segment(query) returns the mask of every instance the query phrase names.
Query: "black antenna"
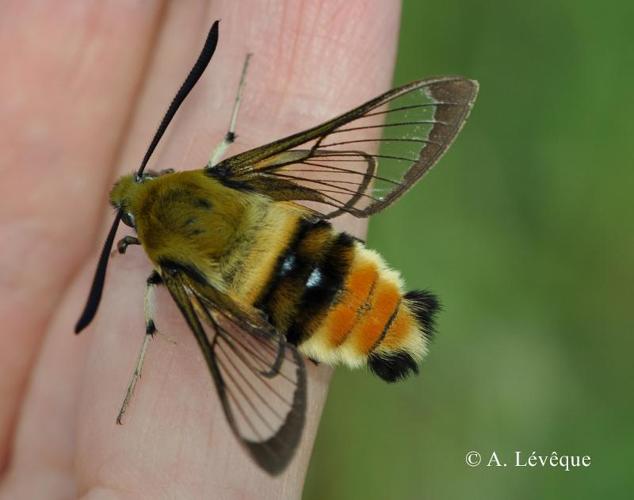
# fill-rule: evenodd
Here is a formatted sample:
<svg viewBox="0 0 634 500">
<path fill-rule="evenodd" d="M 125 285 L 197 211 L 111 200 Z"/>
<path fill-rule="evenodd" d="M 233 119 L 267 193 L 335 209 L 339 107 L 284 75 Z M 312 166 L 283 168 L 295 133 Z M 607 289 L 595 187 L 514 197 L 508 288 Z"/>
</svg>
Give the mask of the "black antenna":
<svg viewBox="0 0 634 500">
<path fill-rule="evenodd" d="M 107 264 L 109 259 L 110 253 L 122 214 L 121 209 L 117 213 L 107 237 L 99 259 L 85 308 L 75 327 L 75 333 L 79 333 L 91 322 L 95 315 L 101 298 L 106 272 Z"/>
<path fill-rule="evenodd" d="M 198 81 L 208 65 L 215 51 L 218 40 L 218 29 L 219 21 L 215 21 L 211 27 L 200 55 L 170 105 L 160 124 L 136 174 L 137 180 L 140 178 L 151 156 L 172 119 L 184 100 Z M 117 230 L 123 214 L 120 209 L 117 213 L 107 237 L 99 259 L 87 301 L 83 311 L 75 327 L 75 333 L 80 333 L 93 319 L 96 314 L 102 294 L 109 257 Z"/>
<path fill-rule="evenodd" d="M 219 21 L 215 21 L 210 30 L 202 50 L 196 62 L 175 96 L 160 124 L 150 145 L 137 172 L 137 177 L 140 177 L 146 166 L 151 156 L 168 126 L 181 104 L 195 85 L 204 72 L 210 61 L 216 49 L 218 38 L 218 29 Z"/>
</svg>

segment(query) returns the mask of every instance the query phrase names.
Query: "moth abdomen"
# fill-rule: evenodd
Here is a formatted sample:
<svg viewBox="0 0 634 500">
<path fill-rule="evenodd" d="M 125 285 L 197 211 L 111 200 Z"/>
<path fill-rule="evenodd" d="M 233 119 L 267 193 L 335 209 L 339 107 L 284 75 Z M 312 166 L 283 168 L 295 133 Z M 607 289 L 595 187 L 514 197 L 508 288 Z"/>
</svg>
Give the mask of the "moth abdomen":
<svg viewBox="0 0 634 500">
<path fill-rule="evenodd" d="M 431 293 L 422 291 L 404 292 L 400 274 L 387 266 L 379 254 L 366 248 L 362 243 L 346 233 L 337 233 L 330 224 L 322 221 L 316 224 L 303 221 L 297 228 L 295 237 L 279 256 L 277 266 L 270 275 L 269 280 L 255 306 L 263 310 L 277 329 L 304 354 L 315 360 L 331 364 L 344 364 L 350 367 L 368 366 L 375 374 L 388 381 L 400 380 L 416 370 L 417 363 L 424 357 L 433 332 L 433 317 L 438 308 L 438 301 Z"/>
</svg>

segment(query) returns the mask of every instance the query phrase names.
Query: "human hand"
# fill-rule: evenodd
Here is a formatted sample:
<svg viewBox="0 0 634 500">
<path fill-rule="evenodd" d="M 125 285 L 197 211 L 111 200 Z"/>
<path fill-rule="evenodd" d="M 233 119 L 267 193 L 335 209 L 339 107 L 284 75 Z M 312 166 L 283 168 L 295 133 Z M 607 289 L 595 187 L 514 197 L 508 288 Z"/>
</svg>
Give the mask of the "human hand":
<svg viewBox="0 0 634 500">
<path fill-rule="evenodd" d="M 6 68 L 0 83 L 1 146 L 0 225 L 0 334 L 2 377 L 0 384 L 0 463 L 4 463 L 0 498 L 17 499 L 92 497 L 149 498 L 299 498 L 328 384 L 330 370 L 307 363 L 309 400 L 306 428 L 296 456 L 285 473 L 272 479 L 254 465 L 228 429 L 199 348 L 167 293 L 159 292 L 157 325 L 176 345 L 159 336 L 150 343 L 143 375 L 122 427 L 114 423 L 143 335 L 143 287 L 151 265 L 138 246 L 111 261 L 102 303 L 95 322 L 77 338 L 71 332 L 84 303 L 111 212 L 105 210 L 107 193 L 116 177 L 136 169 L 164 111 L 196 57 L 212 20 L 221 19 L 218 49 L 205 75 L 181 108 L 152 159 L 150 168 L 200 169 L 227 128 L 240 71 L 247 52 L 254 52 L 237 126 L 238 139 L 228 155 L 315 125 L 389 88 L 400 14 L 398 1 L 331 0 L 323 2 L 225 0 L 160 3 L 6 2 L 0 7 L 0 52 Z M 337 226 L 360 235 L 364 229 L 362 222 L 342 219 Z"/>
</svg>

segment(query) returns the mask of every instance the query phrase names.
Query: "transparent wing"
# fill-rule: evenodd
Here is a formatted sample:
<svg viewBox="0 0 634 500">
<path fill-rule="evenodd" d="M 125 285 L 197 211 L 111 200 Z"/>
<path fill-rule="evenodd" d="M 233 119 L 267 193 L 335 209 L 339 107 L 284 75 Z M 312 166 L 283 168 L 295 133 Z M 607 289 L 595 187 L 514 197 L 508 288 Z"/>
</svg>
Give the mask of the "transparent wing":
<svg viewBox="0 0 634 500">
<path fill-rule="evenodd" d="M 289 464 L 300 440 L 304 425 L 306 405 L 306 378 L 304 362 L 293 345 L 288 344 L 281 335 L 273 333 L 268 325 L 259 330 L 249 326 L 249 321 L 236 321 L 233 315 L 228 315 L 202 294 L 200 288 L 181 272 L 172 270 L 163 273 L 163 280 L 195 336 L 206 360 L 227 420 L 233 432 L 259 466 L 271 474 L 278 474 Z"/>
<path fill-rule="evenodd" d="M 259 191 L 277 200 L 303 200 L 324 217 L 329 218 L 345 212 L 360 217 L 366 217 L 387 207 L 416 183 L 439 159 L 453 141 L 467 119 L 478 90 L 477 82 L 460 77 L 438 77 L 415 82 L 392 90 L 362 105 L 319 126 L 229 158 L 208 170 L 210 174 L 235 187 Z"/>
</svg>

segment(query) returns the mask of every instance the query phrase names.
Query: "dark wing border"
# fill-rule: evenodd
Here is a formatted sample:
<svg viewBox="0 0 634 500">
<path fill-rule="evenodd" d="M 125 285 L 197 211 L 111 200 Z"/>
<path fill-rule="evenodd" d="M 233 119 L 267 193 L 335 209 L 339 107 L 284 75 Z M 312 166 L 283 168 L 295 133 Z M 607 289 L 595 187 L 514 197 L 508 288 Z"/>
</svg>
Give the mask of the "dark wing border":
<svg viewBox="0 0 634 500">
<path fill-rule="evenodd" d="M 342 115 L 310 129 L 244 152 L 229 158 L 208 169 L 209 174 L 223 180 L 229 185 L 240 186 L 267 194 L 277 200 L 298 200 L 315 201 L 336 207 L 336 211 L 321 215 L 328 219 L 345 212 L 358 217 L 366 217 L 386 208 L 413 186 L 440 158 L 451 144 L 465 123 L 478 92 L 478 82 L 458 76 L 446 76 L 429 78 L 395 88 Z M 420 106 L 434 106 L 433 118 L 425 123 L 431 127 L 416 158 L 411 160 L 411 164 L 402 177 L 388 194 L 378 199 L 364 194 L 371 179 L 381 179 L 369 165 L 357 189 L 358 194 L 345 203 L 337 204 L 329 201 L 327 191 L 309 187 L 285 175 L 279 175 L 290 165 L 331 157 L 340 157 L 345 153 L 350 156 L 359 155 L 375 158 L 382 156 L 360 151 L 344 151 L 324 149 L 324 141 L 333 134 L 373 128 L 385 128 L 386 124 L 361 127 L 340 128 L 363 118 L 389 113 L 391 111 L 374 111 L 398 98 L 420 90 L 431 102 Z M 381 139 L 366 140 L 360 139 L 347 142 L 355 147 L 363 143 L 379 143 Z M 367 206 L 360 208 L 354 206 L 363 196 L 371 201 Z M 293 149 L 311 141 L 316 141 L 309 149 Z M 408 141 L 400 138 L 391 141 Z"/>
</svg>

